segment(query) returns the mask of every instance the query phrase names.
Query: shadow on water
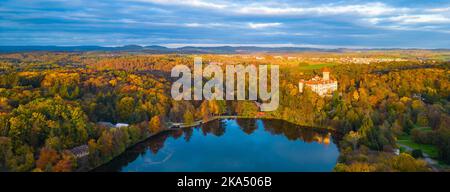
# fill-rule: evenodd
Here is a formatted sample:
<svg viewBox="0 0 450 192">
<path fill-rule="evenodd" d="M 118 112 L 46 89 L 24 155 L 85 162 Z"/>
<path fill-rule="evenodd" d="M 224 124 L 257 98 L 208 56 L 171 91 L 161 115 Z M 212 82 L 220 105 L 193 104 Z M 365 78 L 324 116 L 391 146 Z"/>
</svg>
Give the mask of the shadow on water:
<svg viewBox="0 0 450 192">
<path fill-rule="evenodd" d="M 333 138 L 334 134 L 328 130 L 299 126 L 285 121 L 279 120 L 243 119 L 227 119 L 225 120 L 217 120 L 209 122 L 198 127 L 188 128 L 163 132 L 150 138 L 149 139 L 134 146 L 108 163 L 93 170 L 97 172 L 124 171 L 236 171 L 238 166 L 244 166 L 248 167 L 248 161 L 240 162 L 239 156 L 230 157 L 229 161 L 236 161 L 234 165 L 229 169 L 225 167 L 224 169 L 207 167 L 201 167 L 202 162 L 217 162 L 217 166 L 221 167 L 220 160 L 216 157 L 224 154 L 215 154 L 203 148 L 214 147 L 218 148 L 225 153 L 233 153 L 242 145 L 261 145 L 261 149 L 249 147 L 248 152 L 243 152 L 246 154 L 254 152 L 254 156 L 247 156 L 244 158 L 258 158 L 263 154 L 278 157 L 272 154 L 283 153 L 283 147 L 275 148 L 272 151 L 270 146 L 291 146 L 302 145 L 299 147 L 299 156 L 309 150 L 307 145 L 315 144 L 313 150 L 317 150 L 328 149 L 319 153 L 319 158 L 335 158 L 327 161 L 327 167 L 332 167 L 336 162 L 338 151 Z M 196 152 L 200 154 L 195 163 L 190 163 L 183 164 L 185 159 L 193 157 L 183 157 Z M 272 160 L 278 164 L 286 159 L 286 162 L 296 162 L 281 156 L 280 158 Z M 329 168 L 323 169 L 319 167 L 319 170 L 312 169 L 300 169 L 300 171 L 330 171 Z M 310 161 L 299 160 L 299 165 L 305 164 L 317 161 L 317 158 Z M 285 168 L 278 169 L 274 162 L 273 168 L 268 171 L 283 171 Z M 248 171 L 266 171 L 268 170 L 255 167 Z M 331 145 L 332 155 L 322 155 L 321 153 L 327 153 Z M 161 167 L 156 169 L 149 169 L 148 166 Z M 190 168 L 185 169 L 185 166 L 189 166 L 192 164 L 197 164 Z M 190 144 L 195 145 L 195 147 L 185 147 Z M 252 140 L 244 142 L 242 142 L 247 139 Z M 183 156 L 180 155 L 181 151 L 183 151 Z M 176 169 L 177 166 L 183 167 Z M 167 170 L 165 167 L 171 167 Z M 194 142 L 190 141 L 194 138 Z M 168 163 L 172 160 L 172 164 Z M 178 156 L 173 154 L 178 153 Z M 202 150 L 206 151 L 198 152 Z"/>
</svg>

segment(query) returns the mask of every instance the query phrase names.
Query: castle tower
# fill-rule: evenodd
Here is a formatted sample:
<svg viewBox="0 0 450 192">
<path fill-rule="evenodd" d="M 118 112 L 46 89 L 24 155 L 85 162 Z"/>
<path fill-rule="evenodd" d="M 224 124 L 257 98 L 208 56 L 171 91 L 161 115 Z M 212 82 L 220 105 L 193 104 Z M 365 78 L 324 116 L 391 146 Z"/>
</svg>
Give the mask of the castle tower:
<svg viewBox="0 0 450 192">
<path fill-rule="evenodd" d="M 298 85 L 299 87 L 299 92 L 302 93 L 303 92 L 304 84 L 304 80 L 301 80 Z"/>
<path fill-rule="evenodd" d="M 325 69 L 324 67 L 322 71 L 323 75 L 323 80 L 327 81 L 331 78 L 329 78 L 330 70 L 329 69 L 325 67 Z"/>
</svg>

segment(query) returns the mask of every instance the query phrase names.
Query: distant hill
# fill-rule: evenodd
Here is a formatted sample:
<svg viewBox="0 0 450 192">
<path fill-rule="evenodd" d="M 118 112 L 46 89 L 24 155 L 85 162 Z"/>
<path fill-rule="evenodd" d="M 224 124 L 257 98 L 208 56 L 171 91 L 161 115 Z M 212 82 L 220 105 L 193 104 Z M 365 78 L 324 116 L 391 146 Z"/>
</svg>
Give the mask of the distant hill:
<svg viewBox="0 0 450 192">
<path fill-rule="evenodd" d="M 212 54 L 224 54 L 247 53 L 258 53 L 262 52 L 273 53 L 301 52 L 310 51 L 333 52 L 341 52 L 361 50 L 369 50 L 367 49 L 349 49 L 345 48 L 331 49 L 311 48 L 305 47 L 269 47 L 247 46 L 229 46 L 207 47 L 200 47 L 188 46 L 176 48 L 168 48 L 163 46 L 153 45 L 149 46 L 131 45 L 127 45 L 123 46 L 112 47 L 94 46 L 0 46 L 0 53 L 22 52 L 35 51 L 47 51 L 70 52 L 85 52 L 89 51 L 110 52 L 135 52 L 144 53 L 163 54 L 170 53 L 193 54 L 209 53 Z M 450 49 L 434 49 L 434 51 L 450 51 Z M 396 49 L 369 49 L 372 50 L 398 50 Z M 418 49 L 410 49 L 414 51 Z"/>
<path fill-rule="evenodd" d="M 336 50 L 331 50 L 311 48 L 285 47 L 270 48 L 266 47 L 246 46 L 233 47 L 231 46 L 207 47 L 200 47 L 188 46 L 177 48 L 168 48 L 163 46 L 153 45 L 149 46 L 129 45 L 124 46 L 113 47 L 91 46 L 0 46 L 0 52 L 15 52 L 38 51 L 63 51 L 74 52 L 97 51 L 108 51 L 131 52 L 156 53 L 206 53 L 219 54 L 242 53 L 265 52 L 290 52 L 313 51 L 338 51 Z"/>
</svg>

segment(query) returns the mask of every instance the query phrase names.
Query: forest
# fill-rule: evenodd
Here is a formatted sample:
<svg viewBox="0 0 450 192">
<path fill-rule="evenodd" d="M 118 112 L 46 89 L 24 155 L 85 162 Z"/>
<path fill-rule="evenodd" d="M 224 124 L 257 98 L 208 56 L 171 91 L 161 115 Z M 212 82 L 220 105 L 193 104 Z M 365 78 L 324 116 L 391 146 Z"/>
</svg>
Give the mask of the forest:
<svg viewBox="0 0 450 192">
<path fill-rule="evenodd" d="M 299 79 L 309 79 L 321 73 L 321 62 L 311 58 L 332 57 L 350 57 L 361 54 L 365 57 L 381 58 L 381 53 L 304 53 L 295 57 L 304 59 L 279 59 L 269 54 L 258 60 L 252 55 L 201 55 L 205 64 L 213 62 L 222 66 L 229 64 L 276 64 L 280 66 L 280 106 L 276 111 L 261 113 L 253 101 L 174 101 L 170 95 L 170 86 L 175 79 L 170 77 L 171 67 L 182 64 L 192 67 L 194 55 L 172 54 L 163 55 L 110 52 L 27 52 L 0 54 L 0 171 L 13 171 L 58 172 L 91 170 L 121 154 L 129 147 L 167 128 L 173 123 L 192 123 L 198 120 L 207 120 L 219 115 L 236 115 L 242 117 L 279 119 L 305 126 L 333 129 L 336 133 L 334 140 L 339 145 L 340 157 L 334 171 L 432 171 L 423 158 L 424 153 L 433 156 L 445 170 L 450 161 L 450 62 L 432 59 L 419 60 L 417 55 L 393 52 L 387 55 L 394 57 L 405 57 L 407 61 L 392 61 L 367 64 L 335 62 L 326 65 L 332 70 L 331 77 L 338 81 L 339 87 L 330 97 L 322 97 L 307 88 L 301 93 L 298 88 Z M 87 144 L 89 154 L 86 159 L 80 160 L 69 150 Z M 419 147 L 408 153 L 403 145 L 412 142 L 420 146 L 429 146 L 434 154 Z M 113 124 L 126 122 L 129 126 L 117 128 L 106 127 L 104 122 Z M 400 155 L 394 155 L 395 149 L 400 149 Z M 430 57 L 437 57 L 435 52 Z"/>
</svg>

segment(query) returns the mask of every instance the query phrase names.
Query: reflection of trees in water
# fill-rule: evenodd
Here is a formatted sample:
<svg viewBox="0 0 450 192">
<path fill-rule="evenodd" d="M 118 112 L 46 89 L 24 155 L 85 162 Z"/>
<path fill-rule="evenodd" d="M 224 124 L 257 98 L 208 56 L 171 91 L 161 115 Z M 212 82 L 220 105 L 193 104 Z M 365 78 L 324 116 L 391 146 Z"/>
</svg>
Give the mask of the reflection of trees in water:
<svg viewBox="0 0 450 192">
<path fill-rule="evenodd" d="M 189 142 L 193 134 L 193 128 L 189 128 L 187 129 L 183 129 L 184 135 L 184 140 L 187 142 Z"/>
<path fill-rule="evenodd" d="M 178 130 L 171 131 L 171 136 L 175 139 L 176 139 L 180 138 L 183 134 L 183 130 L 182 129 L 178 129 Z"/>
<path fill-rule="evenodd" d="M 120 171 L 122 167 L 126 166 L 127 164 L 136 160 L 141 155 L 145 155 L 148 148 L 153 154 L 157 154 L 164 146 L 165 141 L 170 137 L 177 139 L 184 135 L 184 139 L 187 143 L 192 136 L 194 129 L 201 129 L 204 136 L 210 133 L 216 136 L 221 136 L 225 133 L 226 123 L 220 120 L 216 120 L 204 124 L 200 127 L 194 128 L 188 128 L 179 130 L 175 130 L 161 133 L 152 137 L 146 141 L 136 145 L 131 149 L 127 150 L 121 155 L 112 160 L 111 162 L 92 171 Z M 304 127 L 280 120 L 262 120 L 266 131 L 274 135 L 283 135 L 290 140 L 302 140 L 309 143 L 314 142 L 329 144 L 331 135 L 333 135 L 333 141 L 337 141 L 334 137 L 339 137 L 338 134 L 332 134 L 329 130 L 317 129 L 310 127 Z M 250 135 L 257 129 L 257 119 L 236 119 L 236 122 L 244 132 Z"/>
<path fill-rule="evenodd" d="M 285 121 L 279 120 L 263 120 L 265 126 L 264 126 L 266 131 L 274 135 L 280 135 L 280 134 L 284 135 L 287 139 L 292 140 L 302 140 L 309 143 L 312 142 L 317 142 L 326 144 L 330 143 L 331 132 L 327 130 L 320 129 L 316 129 L 311 127 L 305 127 L 293 124 Z"/>
<path fill-rule="evenodd" d="M 154 155 L 158 153 L 160 149 L 164 147 L 164 143 L 169 136 L 171 134 L 167 133 L 162 133 L 155 136 L 151 137 L 151 139 L 147 140 L 136 145 L 131 149 L 126 150 L 126 151 L 117 157 L 115 158 L 109 163 L 99 167 L 93 170 L 93 172 L 102 172 L 111 171 L 109 172 L 119 171 L 125 166 L 129 163 L 134 161 L 135 160 L 140 156 L 142 156 L 146 153 L 148 148 Z"/>
<path fill-rule="evenodd" d="M 201 127 L 203 135 L 205 136 L 210 133 L 211 133 L 216 136 L 221 136 L 225 133 L 226 125 L 224 121 L 218 120 L 214 120 L 216 121 L 211 121 L 207 123 L 203 124 L 202 125 Z"/>
<path fill-rule="evenodd" d="M 153 154 L 157 154 L 160 149 L 164 147 L 164 144 L 168 137 L 171 136 L 172 133 L 162 133 L 153 137 L 147 141 L 147 145 L 150 150 Z"/>
<path fill-rule="evenodd" d="M 338 146 L 339 149 L 339 141 L 343 141 L 342 140 L 345 134 L 335 131 L 337 132 L 333 132 L 332 136 L 333 142 L 334 143 Z"/>
<path fill-rule="evenodd" d="M 122 154 L 112 160 L 111 162 L 101 166 L 91 171 L 96 172 L 115 172 L 119 171 L 125 166 L 129 163 L 135 160 L 139 156 L 143 153 L 145 153 L 145 145 L 141 143 L 134 147 L 133 150 L 127 150 Z"/>
<path fill-rule="evenodd" d="M 236 118 L 236 123 L 237 123 L 242 131 L 249 135 L 253 133 L 257 128 L 256 119 L 242 119 L 238 118 L 237 120 Z"/>
</svg>

